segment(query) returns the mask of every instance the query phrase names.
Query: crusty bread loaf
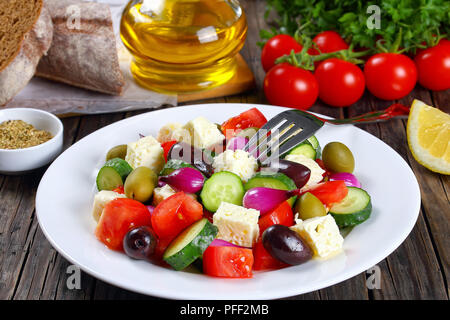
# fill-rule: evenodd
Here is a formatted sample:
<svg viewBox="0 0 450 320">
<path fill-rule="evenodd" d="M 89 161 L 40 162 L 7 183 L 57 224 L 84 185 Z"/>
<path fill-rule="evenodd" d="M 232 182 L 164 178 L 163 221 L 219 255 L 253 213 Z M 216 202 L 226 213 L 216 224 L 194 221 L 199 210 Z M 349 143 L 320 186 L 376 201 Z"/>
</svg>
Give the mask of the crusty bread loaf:
<svg viewBox="0 0 450 320">
<path fill-rule="evenodd" d="M 49 9 L 54 25 L 53 43 L 47 55 L 40 61 L 36 74 L 42 77 L 87 89 L 109 94 L 120 95 L 125 84 L 123 76 L 120 70 L 115 37 L 113 29 L 110 9 L 107 4 L 87 2 L 82 2 L 74 0 L 45 0 L 46 7 Z"/>
<path fill-rule="evenodd" d="M 53 31 L 53 27 L 49 13 L 43 6 L 43 0 L 9 0 L 0 2 L 0 105 L 4 105 L 10 100 L 22 89 L 26 86 L 33 76 L 40 59 L 48 50 L 51 44 Z"/>
</svg>

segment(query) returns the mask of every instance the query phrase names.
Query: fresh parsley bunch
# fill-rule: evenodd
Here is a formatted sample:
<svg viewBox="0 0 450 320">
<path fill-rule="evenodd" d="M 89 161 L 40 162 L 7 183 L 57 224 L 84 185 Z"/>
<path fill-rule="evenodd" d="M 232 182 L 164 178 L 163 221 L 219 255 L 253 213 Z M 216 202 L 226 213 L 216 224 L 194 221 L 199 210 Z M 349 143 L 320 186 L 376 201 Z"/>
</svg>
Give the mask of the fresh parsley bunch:
<svg viewBox="0 0 450 320">
<path fill-rule="evenodd" d="M 262 30 L 260 35 L 263 40 L 267 39 L 278 33 L 285 33 L 293 35 L 301 28 L 301 32 L 311 37 L 325 30 L 335 30 L 345 39 L 356 47 L 375 48 L 382 38 L 383 46 L 388 49 L 394 46 L 397 51 L 410 52 L 414 53 L 416 49 L 435 45 L 441 38 L 450 33 L 450 1 L 446 0 L 376 0 L 372 1 L 350 0 L 267 0 L 266 19 L 273 11 L 278 15 L 271 30 Z M 372 5 L 376 5 L 380 10 L 380 29 L 374 28 L 370 29 L 367 25 L 367 21 L 372 14 L 367 12 L 367 8 Z"/>
</svg>

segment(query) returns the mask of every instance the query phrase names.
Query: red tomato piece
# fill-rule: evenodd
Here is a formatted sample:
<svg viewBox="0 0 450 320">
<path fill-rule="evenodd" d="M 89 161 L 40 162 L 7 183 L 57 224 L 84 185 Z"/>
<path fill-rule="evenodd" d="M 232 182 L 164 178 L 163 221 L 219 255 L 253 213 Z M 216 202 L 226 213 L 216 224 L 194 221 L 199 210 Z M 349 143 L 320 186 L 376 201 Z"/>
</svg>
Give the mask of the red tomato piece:
<svg viewBox="0 0 450 320">
<path fill-rule="evenodd" d="M 269 253 L 264 247 L 261 239 L 253 246 L 253 251 L 254 259 L 253 270 L 271 270 L 278 269 L 290 266 L 272 257 Z"/>
<path fill-rule="evenodd" d="M 203 272 L 208 275 L 217 277 L 234 278 L 252 278 L 252 269 L 254 260 L 252 250 L 247 248 L 216 246 L 209 246 L 205 251 L 203 255 Z"/>
<path fill-rule="evenodd" d="M 95 236 L 110 249 L 121 251 L 123 250 L 123 239 L 128 231 L 134 228 L 142 226 L 151 226 L 151 219 L 150 214 L 145 205 L 135 200 L 124 198 L 120 198 L 111 201 L 105 206 L 95 231 Z"/>
<path fill-rule="evenodd" d="M 190 225 L 203 217 L 203 208 L 201 204 L 188 195 L 183 192 L 178 192 L 163 201 L 156 207 L 151 216 L 151 224 L 153 229 L 160 239 L 167 239 L 165 238 L 173 239 L 183 230 Z"/>
<path fill-rule="evenodd" d="M 269 227 L 275 224 L 279 224 L 284 225 L 288 227 L 294 225 L 294 215 L 291 207 L 289 202 L 285 201 L 282 203 L 271 212 L 261 217 L 258 222 L 260 231 L 260 235 Z"/>
<path fill-rule="evenodd" d="M 321 202 L 327 206 L 329 206 L 334 203 L 338 203 L 346 197 L 348 193 L 348 190 L 346 186 L 344 181 L 328 181 L 319 184 L 305 191 L 305 192 L 309 192 L 318 198 Z"/>
<path fill-rule="evenodd" d="M 120 186 L 115 189 L 112 191 L 120 194 L 124 194 L 124 186 Z"/>
<path fill-rule="evenodd" d="M 170 141 L 166 142 L 161 144 L 161 145 L 164 151 L 164 157 L 167 163 L 168 158 L 168 155 L 173 145 L 177 143 L 177 141 Z"/>
<path fill-rule="evenodd" d="M 275 60 L 280 57 L 284 55 L 290 54 L 293 49 L 297 53 L 303 49 L 303 46 L 298 43 L 292 36 L 285 34 L 279 34 L 269 39 L 264 46 L 261 53 L 261 60 L 263 68 L 267 73 L 275 64 Z"/>
<path fill-rule="evenodd" d="M 223 133 L 228 139 L 236 134 L 240 131 L 249 128 L 254 128 L 252 127 L 260 128 L 267 123 L 266 117 L 256 108 L 252 108 L 236 116 L 225 121 L 221 126 Z"/>
</svg>

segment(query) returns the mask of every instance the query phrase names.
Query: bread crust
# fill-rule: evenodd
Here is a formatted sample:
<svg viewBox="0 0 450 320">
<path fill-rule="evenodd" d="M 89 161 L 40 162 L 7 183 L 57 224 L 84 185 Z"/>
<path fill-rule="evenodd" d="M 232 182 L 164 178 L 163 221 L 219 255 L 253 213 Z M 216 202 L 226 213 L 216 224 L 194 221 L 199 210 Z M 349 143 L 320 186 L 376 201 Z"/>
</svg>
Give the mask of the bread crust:
<svg viewBox="0 0 450 320">
<path fill-rule="evenodd" d="M 86 89 L 114 95 L 121 95 L 125 82 L 119 66 L 115 35 L 113 29 L 111 14 L 109 6 L 101 3 L 84 2 L 65 0 L 46 0 L 45 4 L 49 9 L 54 26 L 53 42 L 48 54 L 41 59 L 35 75 Z"/>
<path fill-rule="evenodd" d="M 40 13 L 36 21 L 30 31 L 25 34 L 22 40 L 20 48 L 17 53 L 0 73 L 0 106 L 4 105 L 8 102 L 20 91 L 25 87 L 34 75 L 38 64 L 41 57 L 47 53 L 51 45 L 53 33 L 53 26 L 50 15 L 45 6 L 41 3 Z"/>
</svg>

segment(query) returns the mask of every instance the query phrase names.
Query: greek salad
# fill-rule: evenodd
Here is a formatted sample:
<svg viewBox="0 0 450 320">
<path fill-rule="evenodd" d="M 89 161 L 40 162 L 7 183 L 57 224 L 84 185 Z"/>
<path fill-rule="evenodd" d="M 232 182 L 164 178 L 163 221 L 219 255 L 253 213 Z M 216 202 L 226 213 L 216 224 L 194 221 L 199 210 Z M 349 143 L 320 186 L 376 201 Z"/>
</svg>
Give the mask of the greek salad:
<svg viewBox="0 0 450 320">
<path fill-rule="evenodd" d="M 355 160 L 349 148 L 341 142 L 330 142 L 322 148 L 317 138 L 312 136 L 281 157 L 263 165 L 255 158 L 255 152 L 243 150 L 249 140 L 267 121 L 264 115 L 255 107 L 219 124 L 213 123 L 203 117 L 196 118 L 184 124 L 170 123 L 163 126 L 156 137 L 142 135 L 136 141 L 114 147 L 106 154 L 106 161 L 97 174 L 96 183 L 99 192 L 94 196 L 93 217 L 97 222 L 95 232 L 96 238 L 110 249 L 123 252 L 131 258 L 149 261 L 178 271 L 192 266 L 209 276 L 229 278 L 252 278 L 253 271 L 277 269 L 304 263 L 313 258 L 328 259 L 342 251 L 345 235 L 355 226 L 367 220 L 372 212 L 371 199 L 354 174 Z"/>
</svg>

